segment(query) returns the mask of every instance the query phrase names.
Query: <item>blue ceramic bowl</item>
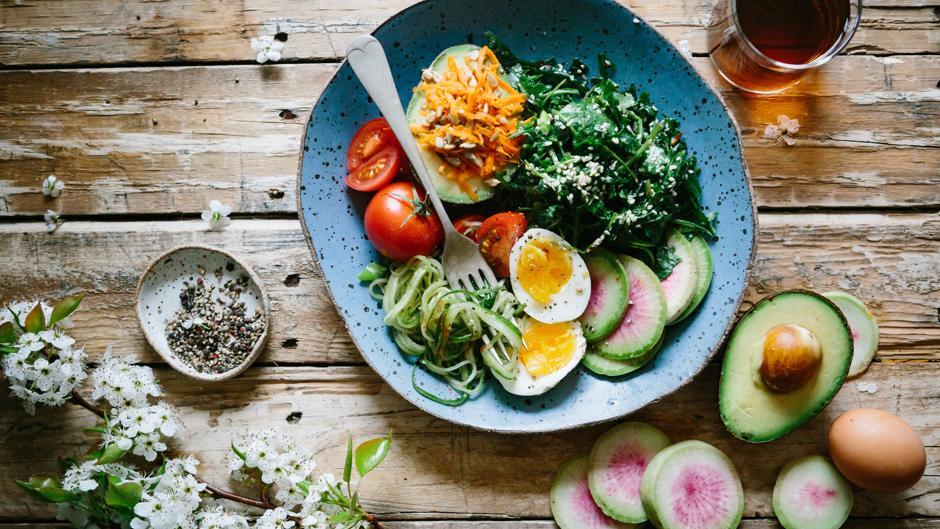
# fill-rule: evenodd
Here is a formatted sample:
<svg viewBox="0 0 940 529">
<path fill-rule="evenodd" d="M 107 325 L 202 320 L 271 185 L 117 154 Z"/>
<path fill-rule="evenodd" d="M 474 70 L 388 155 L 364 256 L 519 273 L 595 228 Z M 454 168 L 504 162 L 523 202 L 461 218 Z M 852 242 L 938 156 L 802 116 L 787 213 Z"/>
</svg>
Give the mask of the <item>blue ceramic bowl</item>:
<svg viewBox="0 0 940 529">
<path fill-rule="evenodd" d="M 544 396 L 528 398 L 512 396 L 492 380 L 485 393 L 459 407 L 447 407 L 424 398 L 412 388 L 412 366 L 396 347 L 382 321 L 383 312 L 356 278 L 359 270 L 378 257 L 365 236 L 361 217 L 370 195 L 351 191 L 344 185 L 346 145 L 358 127 L 379 114 L 347 64 L 340 67 L 313 109 L 305 134 L 298 188 L 301 221 L 334 301 L 352 337 L 369 365 L 406 399 L 429 413 L 455 423 L 498 432 L 547 432 L 577 427 L 625 416 L 679 389 L 700 372 L 719 348 L 733 321 L 745 290 L 754 251 L 756 226 L 752 195 L 736 125 L 721 101 L 673 46 L 625 7 L 609 0 L 544 1 L 540 0 L 429 0 L 402 11 L 377 29 L 373 35 L 383 43 L 403 101 L 407 105 L 412 87 L 419 82 L 420 73 L 442 49 L 462 42 L 485 43 L 484 31 L 495 31 L 521 58 L 556 58 L 564 63 L 578 57 L 595 67 L 597 54 L 603 51 L 617 66 L 616 81 L 648 92 L 661 111 L 679 119 L 688 146 L 701 162 L 705 206 L 719 214 L 719 238 L 712 246 L 715 273 L 711 289 L 694 315 L 678 325 L 668 328 L 665 344 L 655 361 L 637 373 L 618 379 L 600 378 L 583 369 L 577 370 Z M 449 394 L 446 385 L 420 370 L 417 383 L 440 394 Z"/>
</svg>

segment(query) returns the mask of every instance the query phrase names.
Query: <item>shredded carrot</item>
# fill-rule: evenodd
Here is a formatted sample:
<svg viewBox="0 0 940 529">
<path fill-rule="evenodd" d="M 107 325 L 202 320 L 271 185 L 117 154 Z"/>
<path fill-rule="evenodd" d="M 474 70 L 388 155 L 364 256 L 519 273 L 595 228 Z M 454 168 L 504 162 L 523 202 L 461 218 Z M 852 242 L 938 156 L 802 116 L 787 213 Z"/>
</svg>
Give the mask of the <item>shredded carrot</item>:
<svg viewBox="0 0 940 529">
<path fill-rule="evenodd" d="M 439 168 L 442 175 L 455 181 L 460 189 L 474 200 L 478 198 L 469 182 L 473 178 L 489 179 L 507 166 L 518 162 L 520 139 L 513 138 L 526 97 L 511 86 L 501 76 L 501 67 L 496 57 L 487 46 L 459 58 L 448 56 L 446 71 L 423 80 L 414 90 L 426 98 L 420 114 L 422 119 L 411 126 L 418 143 L 441 156 L 445 161 Z"/>
</svg>

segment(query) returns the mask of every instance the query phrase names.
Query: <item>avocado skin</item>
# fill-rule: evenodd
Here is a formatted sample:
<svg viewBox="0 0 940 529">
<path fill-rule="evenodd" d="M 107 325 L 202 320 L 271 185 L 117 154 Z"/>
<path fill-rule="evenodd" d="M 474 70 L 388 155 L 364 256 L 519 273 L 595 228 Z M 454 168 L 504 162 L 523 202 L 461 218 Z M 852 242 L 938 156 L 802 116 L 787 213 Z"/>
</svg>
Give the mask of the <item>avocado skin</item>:
<svg viewBox="0 0 940 529">
<path fill-rule="evenodd" d="M 725 345 L 726 349 L 719 382 L 719 412 L 726 429 L 738 439 L 753 443 L 763 443 L 777 439 L 791 432 L 804 424 L 826 407 L 836 395 L 846 379 L 851 364 L 853 339 L 847 320 L 835 304 L 818 293 L 801 289 L 792 289 L 765 297 L 748 310 L 738 321 Z M 778 428 L 764 433 L 754 433 L 737 423 L 737 418 L 728 413 L 728 409 L 732 407 L 727 394 L 729 371 L 734 358 L 728 354 L 727 348 L 739 332 L 746 332 L 748 321 L 765 310 L 772 310 L 771 302 L 775 301 L 779 303 L 791 296 L 808 297 L 831 310 L 837 317 L 840 325 L 832 331 L 843 333 L 848 347 L 843 353 L 842 365 L 822 399 L 815 400 L 807 403 L 806 408 L 793 416 L 792 420 Z M 773 394 L 770 390 L 757 385 L 753 390 Z M 778 324 L 794 323 L 788 320 L 782 313 Z M 751 361 L 746 356 L 740 361 Z"/>
</svg>

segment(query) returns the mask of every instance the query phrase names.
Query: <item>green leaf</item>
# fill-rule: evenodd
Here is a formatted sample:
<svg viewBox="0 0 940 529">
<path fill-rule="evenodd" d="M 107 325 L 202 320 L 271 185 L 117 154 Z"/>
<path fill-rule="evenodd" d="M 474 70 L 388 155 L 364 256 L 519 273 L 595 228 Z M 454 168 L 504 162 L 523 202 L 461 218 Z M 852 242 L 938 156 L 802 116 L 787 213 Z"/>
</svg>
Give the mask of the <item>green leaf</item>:
<svg viewBox="0 0 940 529">
<path fill-rule="evenodd" d="M 5 344 L 14 343 L 16 339 L 15 327 L 12 321 L 8 321 L 0 325 L 0 344 Z"/>
<path fill-rule="evenodd" d="M 65 503 L 75 501 L 78 496 L 62 488 L 58 476 L 50 474 L 38 474 L 31 477 L 28 481 L 14 480 L 17 485 L 25 490 L 33 497 L 41 501 L 49 503 Z"/>
<path fill-rule="evenodd" d="M 353 440 L 351 436 L 348 438 L 348 442 L 343 473 L 343 481 L 348 483 L 351 478 L 351 474 L 353 459 Z"/>
<path fill-rule="evenodd" d="M 68 296 L 59 301 L 53 308 L 48 325 L 51 327 L 60 321 L 66 318 L 77 309 L 83 298 L 84 293 L 73 296 Z"/>
<path fill-rule="evenodd" d="M 384 460 L 391 448 L 391 437 L 389 435 L 384 437 L 370 440 L 359 445 L 355 450 L 355 463 L 359 476 L 363 477 L 373 470 Z"/>
<path fill-rule="evenodd" d="M 46 325 L 45 316 L 40 303 L 37 303 L 35 307 L 28 313 L 25 319 L 25 324 L 24 326 L 26 331 L 32 333 L 37 333 L 45 329 Z"/>
<path fill-rule="evenodd" d="M 347 511 L 341 511 L 332 515 L 329 519 L 330 523 L 337 523 L 344 524 L 356 520 L 358 516 Z"/>
<path fill-rule="evenodd" d="M 103 451 L 97 457 L 97 464 L 103 464 L 112 463 L 118 460 L 125 455 L 127 451 L 120 448 L 115 444 L 112 443 L 104 447 Z"/>
<path fill-rule="evenodd" d="M 231 444 L 231 448 L 232 450 L 236 455 L 237 456 L 244 461 L 245 459 L 246 461 L 246 455 L 235 446 L 234 441 L 232 441 Z"/>
<path fill-rule="evenodd" d="M 108 486 L 105 492 L 104 498 L 107 505 L 114 507 L 122 507 L 132 509 L 140 501 L 143 491 L 142 487 L 139 483 L 131 482 L 121 482 L 121 479 L 115 476 L 108 475 Z"/>
</svg>

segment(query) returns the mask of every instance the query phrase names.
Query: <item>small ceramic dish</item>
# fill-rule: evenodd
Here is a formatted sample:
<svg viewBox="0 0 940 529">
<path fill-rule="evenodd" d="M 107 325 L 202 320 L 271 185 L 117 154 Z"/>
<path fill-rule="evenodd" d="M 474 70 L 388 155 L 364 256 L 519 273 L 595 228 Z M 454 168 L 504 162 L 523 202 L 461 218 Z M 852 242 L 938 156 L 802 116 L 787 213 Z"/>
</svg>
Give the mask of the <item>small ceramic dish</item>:
<svg viewBox="0 0 940 529">
<path fill-rule="evenodd" d="M 259 279 L 253 271 L 229 253 L 214 247 L 196 245 L 185 245 L 173 249 L 157 258 L 146 270 L 139 281 L 137 289 L 137 314 L 139 323 L 151 347 L 174 369 L 192 378 L 204 381 L 219 381 L 231 378 L 241 373 L 254 362 L 265 345 L 270 327 L 270 313 L 268 297 Z M 248 355 L 240 363 L 229 370 L 221 373 L 208 373 L 197 370 L 184 362 L 170 349 L 167 338 L 166 328 L 171 319 L 182 307 L 180 294 L 185 282 L 194 283 L 200 276 L 207 284 L 219 286 L 230 280 L 248 279 L 238 299 L 245 302 L 247 313 L 252 313 L 259 307 L 265 324 L 264 328 Z M 215 299 L 222 297 L 217 289 L 214 294 Z"/>
</svg>

